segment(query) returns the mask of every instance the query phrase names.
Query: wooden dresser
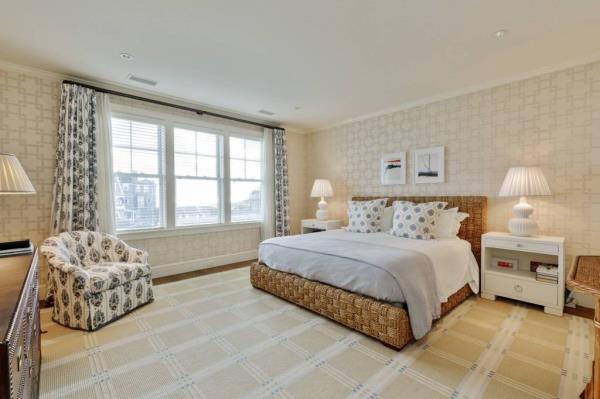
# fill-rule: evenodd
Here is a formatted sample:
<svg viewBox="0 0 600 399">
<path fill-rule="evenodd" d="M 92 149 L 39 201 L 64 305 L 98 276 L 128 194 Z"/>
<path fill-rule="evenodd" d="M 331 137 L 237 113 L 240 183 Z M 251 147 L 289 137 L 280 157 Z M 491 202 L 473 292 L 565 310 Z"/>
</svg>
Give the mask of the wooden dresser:
<svg viewBox="0 0 600 399">
<path fill-rule="evenodd" d="M 38 289 L 38 266 L 37 251 L 33 254 L 7 257 L 0 258 L 0 332 L 1 336 L 0 347 L 0 399 L 11 398 L 37 398 L 39 394 L 39 380 L 41 360 L 40 327 Z"/>
</svg>

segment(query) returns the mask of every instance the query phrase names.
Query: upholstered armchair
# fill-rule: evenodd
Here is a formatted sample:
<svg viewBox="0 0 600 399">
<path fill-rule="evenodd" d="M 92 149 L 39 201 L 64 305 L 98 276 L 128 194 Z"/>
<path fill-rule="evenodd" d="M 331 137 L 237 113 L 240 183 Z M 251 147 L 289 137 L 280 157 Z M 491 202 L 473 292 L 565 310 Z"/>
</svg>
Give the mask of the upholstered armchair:
<svg viewBox="0 0 600 399">
<path fill-rule="evenodd" d="M 139 307 L 153 300 L 151 269 L 147 262 L 148 254 L 141 250 L 130 247 L 124 242 L 111 235 L 95 232 L 81 231 L 63 233 L 45 240 L 41 247 L 41 251 L 48 260 L 48 288 L 54 297 L 53 320 L 64 326 L 91 331 L 95 330 Z"/>
</svg>

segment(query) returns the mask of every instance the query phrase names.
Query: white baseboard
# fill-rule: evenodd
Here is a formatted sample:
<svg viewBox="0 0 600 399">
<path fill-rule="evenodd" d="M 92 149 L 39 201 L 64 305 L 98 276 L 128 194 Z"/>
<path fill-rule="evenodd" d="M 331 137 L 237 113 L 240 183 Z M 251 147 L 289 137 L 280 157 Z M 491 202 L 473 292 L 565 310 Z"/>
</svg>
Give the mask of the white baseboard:
<svg viewBox="0 0 600 399">
<path fill-rule="evenodd" d="M 202 258 L 179 262 L 157 265 L 151 265 L 152 269 L 152 276 L 155 278 L 168 276 L 178 274 L 220 266 L 229 264 L 257 259 L 258 255 L 258 250 L 252 250 L 243 252 L 207 258 Z"/>
<path fill-rule="evenodd" d="M 151 265 L 152 271 L 152 276 L 155 278 L 162 277 L 215 267 L 229 264 L 257 259 L 258 255 L 258 250 L 251 250 L 248 251 L 232 254 L 223 255 L 214 257 L 195 259 L 187 261 L 158 265 Z M 45 283 L 41 283 L 39 287 L 39 295 L 40 299 L 44 299 L 46 294 L 47 287 Z"/>
<path fill-rule="evenodd" d="M 580 306 L 594 309 L 595 307 L 596 301 L 593 295 L 576 292 L 575 291 L 574 296 L 577 302 L 577 305 Z"/>
</svg>

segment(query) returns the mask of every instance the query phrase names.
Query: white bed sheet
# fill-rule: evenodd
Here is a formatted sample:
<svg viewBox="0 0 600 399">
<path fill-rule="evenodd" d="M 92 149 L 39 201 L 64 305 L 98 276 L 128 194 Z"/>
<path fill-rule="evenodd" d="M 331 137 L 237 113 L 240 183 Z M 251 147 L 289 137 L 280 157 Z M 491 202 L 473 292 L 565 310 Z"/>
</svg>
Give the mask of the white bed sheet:
<svg viewBox="0 0 600 399">
<path fill-rule="evenodd" d="M 259 259 L 268 266 L 281 271 L 300 274 L 304 277 L 336 286 L 340 288 L 370 296 L 380 300 L 395 302 L 403 302 L 402 294 L 398 292 L 397 284 L 383 271 L 359 261 L 273 245 L 261 245 L 259 249 Z M 437 292 L 440 302 L 446 302 L 450 296 L 468 283 L 475 294 L 479 292 L 479 269 L 476 260 L 471 251 L 470 242 L 456 238 L 425 240 L 419 240 L 396 237 L 386 233 L 352 233 L 341 229 L 309 234 L 311 239 L 332 238 L 350 242 L 355 241 L 416 251 L 425 255 L 431 260 L 435 273 Z M 277 238 L 266 241 L 276 242 Z"/>
</svg>

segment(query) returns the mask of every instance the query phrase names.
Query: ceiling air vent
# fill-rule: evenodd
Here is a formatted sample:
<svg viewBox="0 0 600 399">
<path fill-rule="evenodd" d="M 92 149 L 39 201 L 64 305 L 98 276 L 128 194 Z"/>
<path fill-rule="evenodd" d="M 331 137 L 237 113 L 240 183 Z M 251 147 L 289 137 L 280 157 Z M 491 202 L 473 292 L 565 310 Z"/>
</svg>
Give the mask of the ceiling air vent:
<svg viewBox="0 0 600 399">
<path fill-rule="evenodd" d="M 132 81 L 143 84 L 152 86 L 156 86 L 158 82 L 153 80 L 137 76 L 133 75 L 134 74 L 130 74 L 126 77 L 131 81 Z"/>
<path fill-rule="evenodd" d="M 262 109 L 258 111 L 259 113 L 270 116 L 274 115 L 275 113 L 271 111 L 263 109 Z"/>
</svg>

